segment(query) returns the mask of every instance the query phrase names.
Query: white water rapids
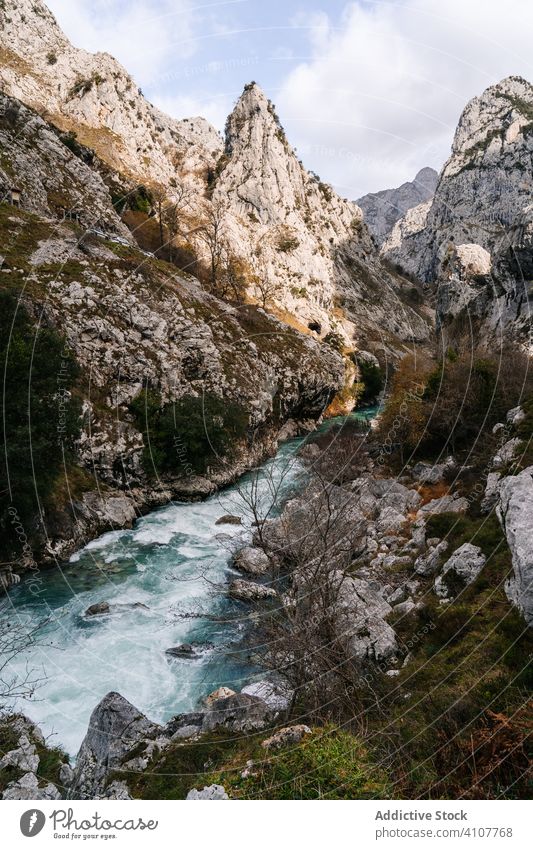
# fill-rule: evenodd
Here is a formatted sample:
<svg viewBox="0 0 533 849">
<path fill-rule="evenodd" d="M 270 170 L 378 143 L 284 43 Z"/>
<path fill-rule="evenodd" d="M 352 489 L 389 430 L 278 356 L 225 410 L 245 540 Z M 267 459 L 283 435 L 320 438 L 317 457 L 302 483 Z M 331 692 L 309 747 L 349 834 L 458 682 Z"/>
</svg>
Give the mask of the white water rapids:
<svg viewBox="0 0 533 849">
<path fill-rule="evenodd" d="M 234 485 L 200 503 L 172 503 L 140 519 L 131 530 L 112 531 L 89 543 L 61 569 L 42 572 L 43 590 L 34 597 L 23 583 L 4 598 L 0 611 L 4 626 L 8 619 L 29 628 L 43 621 L 34 646 L 15 657 L 6 673 L 22 681 L 27 673 L 43 679 L 33 699 L 13 705 L 37 722 L 52 742 L 62 746 L 74 756 L 86 732 L 90 715 L 97 702 L 111 689 L 119 692 L 154 721 L 165 722 L 177 713 L 195 710 L 200 698 L 222 685 L 238 690 L 248 682 L 262 678 L 260 671 L 250 665 L 244 637 L 246 613 L 244 606 L 230 600 L 224 592 L 229 577 L 239 577 L 231 566 L 231 553 L 249 542 L 252 536 L 251 515 L 238 491 L 251 488 L 251 475 L 247 475 Z M 295 455 L 303 440 L 285 442 L 275 457 L 263 466 L 260 490 L 267 506 L 273 481 L 280 485 L 276 510 L 301 486 L 306 473 Z M 100 601 L 128 605 L 140 603 L 148 608 L 127 608 L 105 615 L 88 617 L 83 614 L 90 605 Z M 165 654 L 165 649 L 185 643 L 198 644 L 197 656 L 191 658 L 175 658 Z M 215 524 L 225 513 L 241 516 L 242 525 Z"/>
</svg>

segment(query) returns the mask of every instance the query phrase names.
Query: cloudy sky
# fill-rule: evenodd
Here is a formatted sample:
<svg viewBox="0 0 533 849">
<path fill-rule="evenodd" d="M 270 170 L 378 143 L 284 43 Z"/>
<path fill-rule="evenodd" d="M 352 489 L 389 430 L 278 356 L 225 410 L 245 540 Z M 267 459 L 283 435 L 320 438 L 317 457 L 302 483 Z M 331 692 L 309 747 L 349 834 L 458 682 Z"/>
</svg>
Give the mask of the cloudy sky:
<svg viewBox="0 0 533 849">
<path fill-rule="evenodd" d="M 426 164 L 438 169 L 447 157 L 455 125 L 467 100 L 506 75 L 517 74 L 533 80 L 531 49 L 533 4 L 528 0 L 332 0 L 64 0 L 46 0 L 75 46 L 111 52 L 128 68 L 148 98 L 177 118 L 202 114 L 220 128 L 246 82 L 256 80 L 275 103 L 282 122 L 305 164 L 335 186 L 343 196 L 355 198 L 366 192 L 393 186 L 413 177 Z"/>
</svg>

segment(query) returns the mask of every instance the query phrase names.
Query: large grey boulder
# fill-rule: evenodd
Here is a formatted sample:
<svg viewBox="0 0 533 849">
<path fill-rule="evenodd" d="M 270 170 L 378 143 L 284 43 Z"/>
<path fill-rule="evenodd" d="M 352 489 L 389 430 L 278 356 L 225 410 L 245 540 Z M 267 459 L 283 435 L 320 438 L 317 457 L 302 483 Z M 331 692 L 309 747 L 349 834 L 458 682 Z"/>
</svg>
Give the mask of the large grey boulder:
<svg viewBox="0 0 533 849">
<path fill-rule="evenodd" d="M 270 561 L 268 557 L 262 549 L 251 546 L 247 546 L 236 553 L 233 559 L 233 564 L 236 569 L 247 574 L 257 576 L 261 576 L 267 573 L 270 567 Z"/>
<path fill-rule="evenodd" d="M 260 681 L 247 685 L 241 689 L 241 693 L 261 698 L 273 712 L 282 712 L 288 710 L 292 699 L 293 693 L 283 685 L 270 681 Z"/>
<path fill-rule="evenodd" d="M 231 582 L 228 592 L 231 598 L 238 600 L 247 602 L 262 601 L 276 598 L 277 592 L 272 588 L 240 579 L 238 579 Z"/>
<path fill-rule="evenodd" d="M 264 728 L 270 716 L 270 712 L 266 703 L 261 699 L 255 696 L 240 693 L 215 701 L 205 715 L 201 731 L 206 732 L 221 728 L 233 733 L 242 732 L 250 732 Z"/>
<path fill-rule="evenodd" d="M 421 507 L 418 511 L 417 518 L 424 517 L 431 515 L 450 512 L 459 513 L 463 513 L 468 510 L 469 504 L 466 498 L 460 496 L 456 493 L 443 496 L 437 499 L 433 499 Z"/>
<path fill-rule="evenodd" d="M 201 791 L 194 788 L 190 790 L 185 800 L 228 800 L 228 796 L 223 786 L 214 784 L 214 785 L 205 786 Z"/>
<path fill-rule="evenodd" d="M 430 546 L 427 553 L 418 557 L 415 562 L 414 569 L 415 573 L 424 577 L 435 574 L 439 567 L 442 557 L 449 547 L 447 540 L 443 540 L 434 546 Z"/>
<path fill-rule="evenodd" d="M 49 783 L 40 788 L 38 778 L 34 773 L 28 772 L 15 782 L 10 783 L 4 791 L 2 795 L 2 800 L 57 800 L 61 799 L 61 795 L 55 784 Z"/>
<path fill-rule="evenodd" d="M 499 486 L 499 503 L 497 507 L 497 514 L 505 534 L 512 555 L 513 575 L 507 584 L 506 591 L 509 598 L 522 613 L 528 625 L 533 625 L 533 465 L 515 476 L 504 477 Z"/>
<path fill-rule="evenodd" d="M 88 731 L 82 743 L 77 757 L 73 780 L 69 793 L 70 798 L 99 798 L 104 790 L 107 774 L 114 769 L 119 769 L 129 751 L 138 744 L 152 740 L 163 733 L 163 729 L 149 720 L 127 700 L 116 692 L 110 692 L 100 701 L 91 714 Z"/>
<path fill-rule="evenodd" d="M 457 468 L 457 464 L 453 457 L 449 456 L 443 463 L 432 465 L 421 462 L 417 463 L 413 468 L 411 474 L 414 480 L 422 484 L 435 484 L 444 480 L 454 472 Z"/>
<path fill-rule="evenodd" d="M 435 592 L 442 598 L 447 598 L 454 594 L 454 590 L 457 583 L 456 579 L 459 578 L 459 585 L 466 586 L 473 582 L 483 568 L 486 562 L 486 558 L 481 549 L 469 543 L 465 543 L 454 552 L 444 565 L 442 574 L 437 577 L 434 583 Z"/>
<path fill-rule="evenodd" d="M 376 583 L 357 578 L 344 578 L 339 589 L 335 609 L 336 627 L 341 638 L 346 640 L 353 656 L 363 660 L 379 661 L 390 658 L 397 652 L 396 634 L 385 618 L 392 612 L 392 606 L 385 601 L 377 588 Z"/>
</svg>

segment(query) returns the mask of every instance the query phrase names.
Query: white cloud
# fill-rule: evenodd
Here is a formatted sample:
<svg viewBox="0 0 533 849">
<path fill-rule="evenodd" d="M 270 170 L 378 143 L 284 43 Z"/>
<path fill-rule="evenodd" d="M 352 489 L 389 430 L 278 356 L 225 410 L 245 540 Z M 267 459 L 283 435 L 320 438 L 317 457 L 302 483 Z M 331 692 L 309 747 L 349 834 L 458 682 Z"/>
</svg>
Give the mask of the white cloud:
<svg viewBox="0 0 533 849">
<path fill-rule="evenodd" d="M 533 8 L 528 0 L 506 0 L 504 6 L 494 0 L 393 0 L 389 2 L 361 2 L 348 3 L 339 27 L 335 28 L 323 14 L 296 24 L 310 27 L 311 58 L 292 69 L 276 98 L 279 111 L 306 164 L 323 172 L 324 177 L 333 181 L 344 195 L 355 197 L 369 191 L 389 187 L 412 178 L 418 169 L 428 164 L 438 168 L 447 156 L 456 123 L 466 102 L 489 85 L 510 74 L 531 75 L 530 42 Z"/>
<path fill-rule="evenodd" d="M 177 52 L 181 59 L 188 59 L 196 50 L 193 26 L 193 11 L 190 0 L 89 0 L 47 0 L 47 4 L 58 19 L 62 28 L 75 46 L 82 47 L 93 52 L 105 51 L 116 57 L 137 80 L 145 84 L 167 70 Z"/>
</svg>

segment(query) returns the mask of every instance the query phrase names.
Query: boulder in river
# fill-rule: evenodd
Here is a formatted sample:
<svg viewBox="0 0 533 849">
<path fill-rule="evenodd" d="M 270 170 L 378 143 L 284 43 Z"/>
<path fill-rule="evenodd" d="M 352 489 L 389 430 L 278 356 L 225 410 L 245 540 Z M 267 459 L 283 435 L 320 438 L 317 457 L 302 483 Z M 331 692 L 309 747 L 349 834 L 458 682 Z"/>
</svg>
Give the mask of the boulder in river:
<svg viewBox="0 0 533 849">
<path fill-rule="evenodd" d="M 221 516 L 215 523 L 217 525 L 227 524 L 232 525 L 241 525 L 242 521 L 241 517 L 234 515 L 229 514 Z"/>
<path fill-rule="evenodd" d="M 216 690 L 211 693 L 204 698 L 204 703 L 207 707 L 211 707 L 215 702 L 221 699 L 225 699 L 233 695 L 235 695 L 235 691 L 225 686 L 221 686 Z"/>
<path fill-rule="evenodd" d="M 85 615 L 90 617 L 115 613 L 122 612 L 126 610 L 149 610 L 148 606 L 140 602 L 128 603 L 121 603 L 111 604 L 103 600 L 88 607 L 85 612 Z"/>
<path fill-rule="evenodd" d="M 166 654 L 172 657 L 190 659 L 196 657 L 197 653 L 194 647 L 190 644 L 185 643 L 178 646 L 172 647 L 165 650 L 165 654 Z"/>
<path fill-rule="evenodd" d="M 85 615 L 88 616 L 93 616 L 106 614 L 110 612 L 110 604 L 107 602 L 98 602 L 86 608 Z"/>
</svg>

